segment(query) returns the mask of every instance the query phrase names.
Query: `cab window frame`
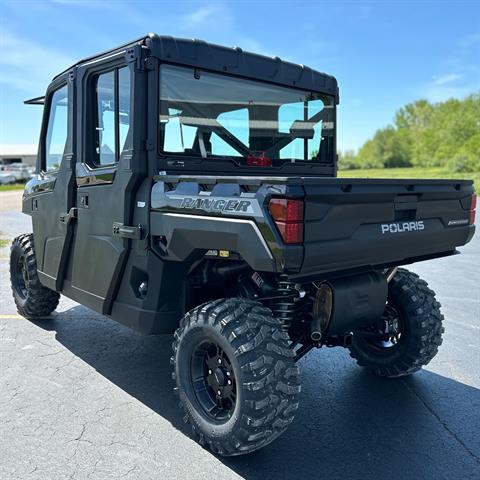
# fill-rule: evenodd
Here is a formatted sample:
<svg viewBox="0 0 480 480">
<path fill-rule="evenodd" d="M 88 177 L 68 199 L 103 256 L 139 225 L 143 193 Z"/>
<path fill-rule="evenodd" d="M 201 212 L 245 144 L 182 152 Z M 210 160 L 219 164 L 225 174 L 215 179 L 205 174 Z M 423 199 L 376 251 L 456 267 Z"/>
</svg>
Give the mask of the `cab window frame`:
<svg viewBox="0 0 480 480">
<path fill-rule="evenodd" d="M 44 116 L 41 138 L 39 156 L 39 166 L 38 171 L 40 174 L 49 176 L 57 174 L 59 172 L 69 141 L 71 133 L 70 128 L 70 115 L 71 111 L 70 96 L 70 87 L 68 82 L 65 80 L 60 83 L 51 86 L 46 96 L 46 107 L 44 111 Z M 63 153 L 57 168 L 48 169 L 47 162 L 47 157 L 49 153 L 49 149 L 50 145 L 47 145 L 50 122 L 50 117 L 52 109 L 53 98 L 56 93 L 64 88 L 67 88 L 67 97 L 66 133 Z"/>
<path fill-rule="evenodd" d="M 161 162 L 162 168 L 175 166 L 175 162 L 181 166 L 187 165 L 193 168 L 197 165 L 202 164 L 214 166 L 219 165 L 228 169 L 234 168 L 236 172 L 240 168 L 250 169 L 245 162 L 246 157 L 223 155 L 218 156 L 210 155 L 204 157 L 197 154 L 182 152 L 164 151 L 165 131 L 160 120 L 162 109 L 162 81 L 165 74 L 163 69 L 171 67 L 187 72 L 188 70 L 196 80 L 200 79 L 203 73 L 225 78 L 261 84 L 286 89 L 290 91 L 308 92 L 304 89 L 293 85 L 285 85 L 270 81 L 233 74 L 229 72 L 166 61 L 162 61 L 159 65 L 156 75 L 157 83 L 156 87 L 157 95 L 157 149 L 156 153 Z M 327 99 L 324 103 L 324 109 L 329 108 L 331 117 L 327 122 L 333 124 L 333 135 L 325 134 L 325 138 L 319 145 L 319 150 L 315 159 L 296 159 L 292 160 L 284 159 L 274 159 L 274 164 L 271 168 L 283 169 L 292 166 L 296 169 L 303 166 L 310 168 L 321 167 L 325 164 L 335 163 L 337 127 L 336 121 L 337 112 L 335 97 L 332 93 L 319 90 L 312 90 L 308 93 L 318 95 L 320 100 Z M 323 143 L 325 153 L 321 155 Z M 329 157 L 326 162 L 324 156 Z"/>
<path fill-rule="evenodd" d="M 86 132 L 85 139 L 86 143 L 84 163 L 88 170 L 116 170 L 120 160 L 125 151 L 131 148 L 128 143 L 132 126 L 131 117 L 132 111 L 133 83 L 131 71 L 128 64 L 124 63 L 120 64 L 116 63 L 91 72 L 87 79 L 87 86 L 86 90 L 87 98 Z M 113 91 L 114 109 L 114 144 L 115 148 L 114 157 L 115 159 L 113 163 L 100 163 L 101 153 L 96 151 L 99 146 L 99 128 L 98 94 L 97 90 L 98 82 L 101 76 L 113 72 L 114 78 L 114 87 Z M 124 146 L 120 146 L 120 70 L 124 69 L 128 72 L 129 84 L 129 124 Z"/>
</svg>

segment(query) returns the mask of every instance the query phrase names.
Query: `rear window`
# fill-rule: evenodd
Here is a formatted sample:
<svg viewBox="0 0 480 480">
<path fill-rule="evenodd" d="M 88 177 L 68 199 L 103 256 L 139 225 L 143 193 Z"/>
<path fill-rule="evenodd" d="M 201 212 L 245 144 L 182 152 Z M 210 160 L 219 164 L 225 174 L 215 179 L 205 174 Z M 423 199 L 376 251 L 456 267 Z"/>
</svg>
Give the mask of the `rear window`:
<svg viewBox="0 0 480 480">
<path fill-rule="evenodd" d="M 333 162 L 334 138 L 334 100 L 332 96 L 289 88 L 181 67 L 162 65 L 160 69 L 160 150 L 164 155 L 178 155 L 208 158 L 234 158 L 241 164 L 250 158 L 267 158 L 274 164 L 301 161 Z"/>
</svg>

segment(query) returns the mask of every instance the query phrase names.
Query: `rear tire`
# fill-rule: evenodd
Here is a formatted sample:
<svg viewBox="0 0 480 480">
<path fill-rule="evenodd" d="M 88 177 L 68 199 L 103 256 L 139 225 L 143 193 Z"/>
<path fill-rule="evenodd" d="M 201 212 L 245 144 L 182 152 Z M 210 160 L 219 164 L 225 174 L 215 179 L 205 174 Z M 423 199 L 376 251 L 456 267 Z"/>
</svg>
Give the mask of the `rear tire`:
<svg viewBox="0 0 480 480">
<path fill-rule="evenodd" d="M 440 310 L 440 303 L 435 299 L 435 294 L 419 276 L 405 269 L 399 269 L 389 284 L 388 300 L 385 312 L 379 325 L 389 321 L 393 331 L 397 334 L 397 340 L 388 340 L 389 336 L 385 333 L 371 336 L 354 335 L 350 353 L 360 366 L 366 367 L 369 372 L 382 377 L 398 377 L 411 374 L 419 370 L 430 362 L 438 352 L 438 348 L 441 344 L 444 330 L 442 323 L 444 318 Z M 370 331 L 378 330 L 378 326 L 371 326 Z M 395 324 L 399 327 L 397 333 L 395 329 Z"/>
<path fill-rule="evenodd" d="M 38 276 L 36 259 L 32 234 L 24 234 L 14 239 L 11 246 L 10 267 L 10 274 L 11 286 L 14 299 L 19 314 L 28 319 L 36 319 L 47 316 L 56 309 L 60 296 L 57 292 L 51 290 L 41 284 Z"/>
<path fill-rule="evenodd" d="M 294 354 L 288 345 L 288 337 L 269 309 L 254 301 L 234 298 L 213 301 L 198 307 L 186 314 L 175 334 L 172 362 L 174 371 L 172 376 L 176 382 L 176 391 L 180 397 L 180 405 L 184 412 L 184 420 L 191 424 L 194 437 L 203 446 L 220 455 L 229 456 L 249 453 L 268 444 L 284 432 L 293 419 L 298 406 L 298 395 L 300 391 L 299 372 L 294 362 Z"/>
</svg>

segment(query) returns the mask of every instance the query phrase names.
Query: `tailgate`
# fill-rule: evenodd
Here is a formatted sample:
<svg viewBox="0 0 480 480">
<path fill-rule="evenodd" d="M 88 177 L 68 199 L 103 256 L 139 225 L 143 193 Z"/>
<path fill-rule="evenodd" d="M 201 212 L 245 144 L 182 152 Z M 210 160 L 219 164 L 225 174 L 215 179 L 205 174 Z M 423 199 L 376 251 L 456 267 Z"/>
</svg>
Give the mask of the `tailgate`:
<svg viewBox="0 0 480 480">
<path fill-rule="evenodd" d="M 304 259 L 299 277 L 362 267 L 375 267 L 413 262 L 430 257 L 450 254 L 470 240 L 475 228 L 469 223 L 473 191 L 472 181 L 416 180 L 324 179 L 304 178 L 305 203 Z"/>
</svg>

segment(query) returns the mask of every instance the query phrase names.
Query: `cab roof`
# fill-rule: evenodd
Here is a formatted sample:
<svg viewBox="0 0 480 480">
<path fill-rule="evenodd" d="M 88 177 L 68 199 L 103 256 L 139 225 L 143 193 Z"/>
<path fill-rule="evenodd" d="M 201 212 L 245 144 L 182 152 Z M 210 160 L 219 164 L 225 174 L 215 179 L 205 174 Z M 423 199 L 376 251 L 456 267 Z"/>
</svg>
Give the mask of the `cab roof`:
<svg viewBox="0 0 480 480">
<path fill-rule="evenodd" d="M 140 45 L 150 49 L 151 55 L 162 62 L 170 63 L 204 69 L 282 85 L 331 95 L 335 97 L 337 104 L 339 95 L 337 82 L 334 77 L 312 69 L 306 66 L 282 60 L 278 57 L 271 57 L 244 51 L 238 47 L 231 48 L 210 43 L 201 40 L 178 38 L 151 33 L 138 39 L 93 56 L 82 59 L 55 77 L 56 78 L 73 68 L 96 59 Z"/>
</svg>

